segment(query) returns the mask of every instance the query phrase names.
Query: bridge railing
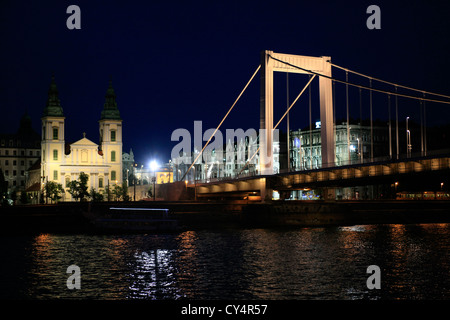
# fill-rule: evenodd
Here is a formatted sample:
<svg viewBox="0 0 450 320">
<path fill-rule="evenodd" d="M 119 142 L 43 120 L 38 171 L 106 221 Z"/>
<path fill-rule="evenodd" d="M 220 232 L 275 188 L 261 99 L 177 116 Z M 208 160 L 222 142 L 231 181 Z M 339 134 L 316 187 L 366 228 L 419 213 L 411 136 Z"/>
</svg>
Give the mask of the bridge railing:
<svg viewBox="0 0 450 320">
<path fill-rule="evenodd" d="M 378 157 L 371 159 L 353 159 L 349 161 L 342 161 L 337 164 L 333 163 L 318 166 L 311 168 L 300 168 L 282 169 L 274 172 L 274 175 L 282 174 L 323 171 L 325 169 L 340 169 L 351 168 L 364 171 L 370 169 L 362 169 L 365 168 L 371 167 L 369 175 L 376 175 L 391 174 L 390 170 L 385 169 L 387 164 L 393 170 L 400 173 L 415 172 L 425 170 L 438 170 L 448 168 L 450 164 L 446 161 L 439 161 L 438 159 L 446 156 L 450 157 L 450 149 L 428 151 L 426 156 L 421 152 L 413 153 L 409 156 L 402 154 L 397 157 L 395 154 L 393 157 L 388 156 Z M 200 184 L 233 181 L 241 179 L 261 176 L 259 172 L 244 172 L 235 175 L 222 177 L 213 177 L 205 179 L 190 180 L 188 184 Z M 433 159 L 433 161 L 424 161 L 422 160 Z"/>
</svg>

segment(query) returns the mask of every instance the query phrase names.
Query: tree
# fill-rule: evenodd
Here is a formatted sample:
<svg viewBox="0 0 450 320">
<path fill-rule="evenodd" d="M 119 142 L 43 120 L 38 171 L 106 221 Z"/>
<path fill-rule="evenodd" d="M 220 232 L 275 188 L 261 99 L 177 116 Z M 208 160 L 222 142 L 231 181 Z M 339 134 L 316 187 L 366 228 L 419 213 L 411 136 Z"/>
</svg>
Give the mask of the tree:
<svg viewBox="0 0 450 320">
<path fill-rule="evenodd" d="M 62 185 L 53 181 L 48 181 L 45 185 L 44 187 L 44 191 L 46 195 L 46 197 L 50 198 L 53 201 L 51 202 L 55 202 L 60 199 L 61 199 L 61 193 L 65 192 L 62 186 Z"/>
<path fill-rule="evenodd" d="M 118 184 L 115 184 L 111 192 L 114 198 L 114 201 L 129 201 L 130 199 L 130 197 L 128 195 L 128 189 L 126 185 L 125 184 L 122 186 Z"/>
<path fill-rule="evenodd" d="M 80 172 L 79 178 L 77 180 L 73 180 L 68 183 L 68 188 L 69 188 L 68 192 L 72 195 L 73 198 L 78 199 L 81 201 L 83 201 L 85 197 L 89 196 L 87 183 L 89 179 L 89 176 L 83 172 Z"/>
<path fill-rule="evenodd" d="M 122 186 L 122 197 L 123 201 L 130 201 L 130 196 L 128 194 L 128 187 L 125 182 Z"/>
<path fill-rule="evenodd" d="M 89 196 L 93 202 L 99 202 L 103 201 L 103 194 L 99 192 L 97 192 L 93 187 L 90 189 Z"/>
<path fill-rule="evenodd" d="M 151 185 L 147 191 L 147 194 L 146 195 L 150 198 L 154 197 L 153 196 L 153 189 L 152 191 L 153 187 Z"/>
<path fill-rule="evenodd" d="M 1 205 L 6 205 L 7 203 L 7 195 L 8 183 L 5 179 L 4 176 L 3 171 L 0 167 L 0 199 Z"/>
<path fill-rule="evenodd" d="M 20 196 L 20 200 L 21 204 L 28 204 L 30 201 L 29 195 L 24 191 L 22 191 Z"/>
<path fill-rule="evenodd" d="M 105 199 L 106 197 L 106 201 L 111 201 L 111 191 L 109 185 L 108 185 L 104 188 L 103 195 Z"/>
</svg>

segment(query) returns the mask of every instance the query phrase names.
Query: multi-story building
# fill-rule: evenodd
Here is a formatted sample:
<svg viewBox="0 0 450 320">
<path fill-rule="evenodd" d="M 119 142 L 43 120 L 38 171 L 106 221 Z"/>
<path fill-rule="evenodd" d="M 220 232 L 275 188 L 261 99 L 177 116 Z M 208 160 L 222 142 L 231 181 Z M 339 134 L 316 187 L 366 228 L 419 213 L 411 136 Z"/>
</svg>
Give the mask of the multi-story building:
<svg viewBox="0 0 450 320">
<path fill-rule="evenodd" d="M 0 169 L 2 170 L 9 193 L 24 191 L 26 186 L 27 171 L 40 158 L 41 154 L 40 142 L 41 138 L 37 132 L 33 130 L 31 118 L 25 112 L 20 121 L 20 126 L 17 132 L 13 134 L 0 134 Z"/>
<path fill-rule="evenodd" d="M 248 175 L 257 175 L 259 172 L 260 159 L 258 149 L 258 139 L 251 136 L 246 136 L 236 141 L 228 141 L 222 150 L 206 149 L 203 153 L 197 160 L 189 173 L 184 180 L 199 180 L 224 179 Z M 176 158 L 172 159 L 173 173 L 175 181 L 180 181 L 200 152 L 201 148 L 194 148 L 192 154 L 184 153 Z M 274 173 L 279 173 L 281 169 L 285 167 L 283 154 L 285 143 L 281 143 L 276 139 L 273 146 L 274 161 L 273 166 Z"/>
<path fill-rule="evenodd" d="M 372 158 L 377 158 L 389 155 L 388 127 L 372 126 L 373 136 L 373 148 L 371 137 L 371 127 L 366 125 L 354 124 L 350 124 L 347 129 L 347 124 L 345 122 L 335 126 L 335 163 L 329 165 L 345 165 L 369 161 Z M 315 128 L 302 130 L 290 131 L 290 166 L 292 171 L 315 169 L 322 167 L 321 148 L 321 135 L 320 122 L 316 122 Z"/>
<path fill-rule="evenodd" d="M 62 200 L 68 201 L 72 200 L 67 188 L 70 181 L 78 179 L 80 173 L 83 172 L 89 175 L 88 186 L 102 193 L 107 185 L 122 184 L 122 120 L 117 106 L 115 93 L 110 80 L 105 99 L 105 103 L 101 114 L 99 123 L 100 143 L 97 144 L 88 139 L 83 132 L 83 138 L 71 144 L 66 143 L 64 134 L 65 124 L 65 117 L 58 96 L 58 92 L 53 76 L 52 78 L 47 103 L 42 116 L 41 169 L 42 185 L 48 181 L 54 181 L 61 184 L 66 189 Z"/>
</svg>

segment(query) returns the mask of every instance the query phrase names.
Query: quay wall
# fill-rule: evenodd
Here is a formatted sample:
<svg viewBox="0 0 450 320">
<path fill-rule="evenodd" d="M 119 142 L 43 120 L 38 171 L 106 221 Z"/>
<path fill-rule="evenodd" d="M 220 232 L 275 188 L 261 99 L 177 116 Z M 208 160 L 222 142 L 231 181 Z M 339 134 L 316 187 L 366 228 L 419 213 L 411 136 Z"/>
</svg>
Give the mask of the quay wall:
<svg viewBox="0 0 450 320">
<path fill-rule="evenodd" d="M 183 201 L 170 202 L 164 201 L 125 202 L 79 203 L 62 203 L 54 205 L 37 205 L 0 207 L 0 234 L 11 233 L 37 233 L 54 232 L 58 233 L 73 232 L 93 232 L 93 227 L 83 213 L 89 210 L 99 213 L 106 212 L 111 207 L 135 207 L 168 208 L 172 217 L 178 220 L 183 229 L 229 228 L 242 227 L 250 228 L 255 227 L 314 227 L 334 225 L 383 224 L 397 223 L 402 224 L 435 222 L 440 223 L 450 222 L 450 201 L 334 201 L 330 202 L 322 201 L 275 201 L 267 203 L 250 203 L 240 200 L 223 202 L 205 202 Z"/>
</svg>

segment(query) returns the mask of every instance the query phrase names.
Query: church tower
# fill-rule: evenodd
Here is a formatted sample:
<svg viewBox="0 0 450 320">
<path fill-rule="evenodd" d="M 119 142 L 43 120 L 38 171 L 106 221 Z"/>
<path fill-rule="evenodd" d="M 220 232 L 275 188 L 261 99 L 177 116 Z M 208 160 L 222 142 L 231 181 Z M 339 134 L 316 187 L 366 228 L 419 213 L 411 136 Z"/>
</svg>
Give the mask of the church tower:
<svg viewBox="0 0 450 320">
<path fill-rule="evenodd" d="M 64 129 L 65 119 L 58 95 L 58 90 L 56 86 L 54 75 L 52 75 L 51 83 L 48 93 L 47 103 L 41 119 L 42 123 L 41 157 L 41 176 L 44 180 L 43 183 L 50 181 L 54 181 L 58 183 L 62 183 L 62 179 L 60 176 L 60 165 L 64 162 L 65 146 Z"/>
<path fill-rule="evenodd" d="M 104 158 L 105 164 L 110 166 L 109 177 L 109 184 L 122 184 L 123 180 L 122 173 L 122 121 L 118 107 L 117 109 L 116 95 L 112 86 L 112 82 L 111 79 L 106 93 L 104 105 L 99 123 L 100 141 L 100 147 Z"/>
</svg>

